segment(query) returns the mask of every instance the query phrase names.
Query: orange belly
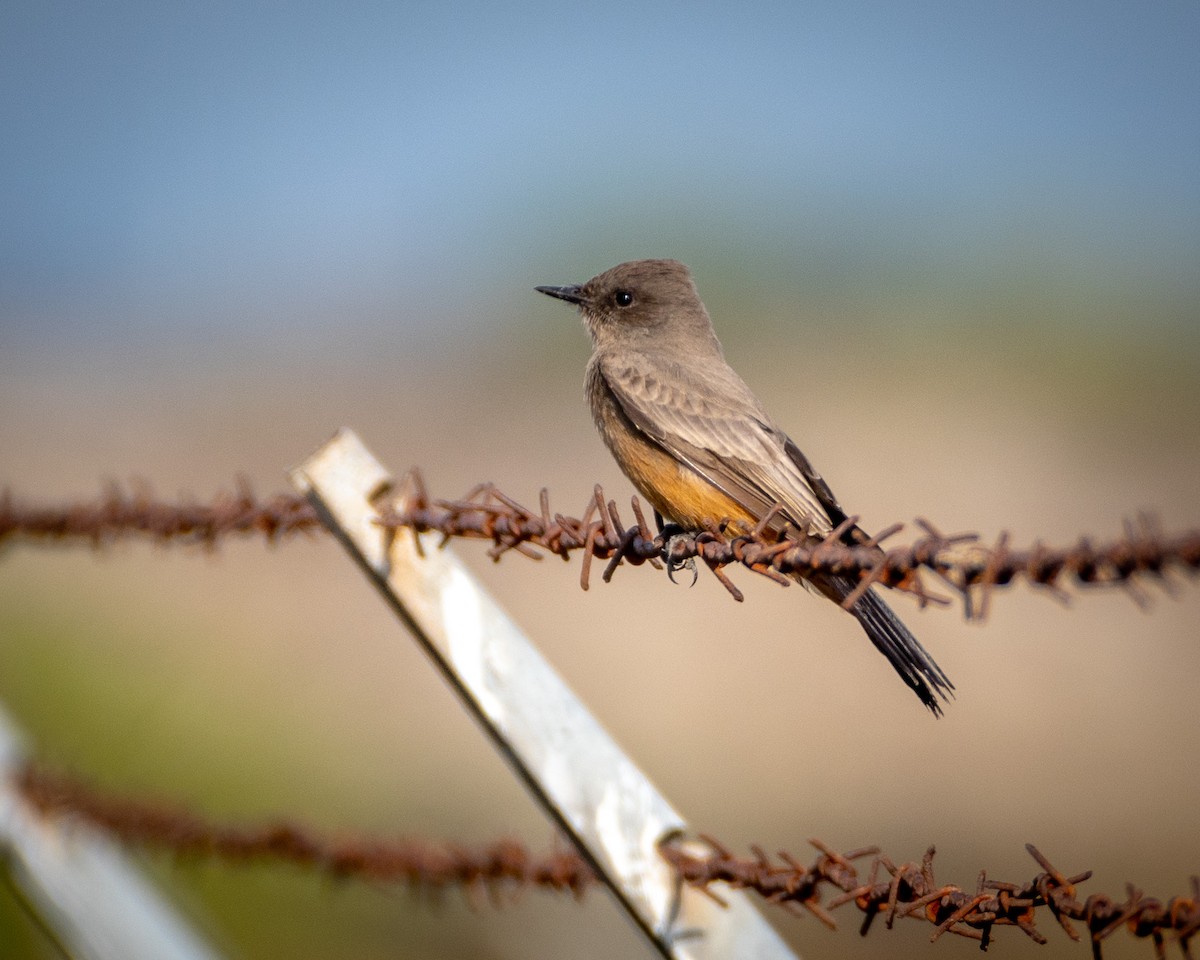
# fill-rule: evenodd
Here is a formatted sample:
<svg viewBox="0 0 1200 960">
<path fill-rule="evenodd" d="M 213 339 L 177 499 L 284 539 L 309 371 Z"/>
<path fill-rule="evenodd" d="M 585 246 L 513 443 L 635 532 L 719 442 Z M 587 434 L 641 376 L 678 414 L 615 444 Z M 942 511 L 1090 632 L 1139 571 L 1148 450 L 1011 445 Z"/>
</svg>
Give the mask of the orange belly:
<svg viewBox="0 0 1200 960">
<path fill-rule="evenodd" d="M 735 532 L 744 532 L 753 528 L 759 519 L 690 468 L 681 463 L 631 425 L 616 424 L 602 431 L 605 440 L 618 464 L 640 492 L 663 517 L 687 529 L 702 529 L 705 521 L 732 521 L 736 525 Z"/>
</svg>

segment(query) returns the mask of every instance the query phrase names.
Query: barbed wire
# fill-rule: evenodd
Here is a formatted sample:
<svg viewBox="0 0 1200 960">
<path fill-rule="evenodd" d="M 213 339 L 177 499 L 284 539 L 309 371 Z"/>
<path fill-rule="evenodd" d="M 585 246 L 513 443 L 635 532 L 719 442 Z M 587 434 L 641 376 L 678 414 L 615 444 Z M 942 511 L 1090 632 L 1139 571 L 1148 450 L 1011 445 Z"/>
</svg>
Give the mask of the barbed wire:
<svg viewBox="0 0 1200 960">
<path fill-rule="evenodd" d="M 593 558 L 608 562 L 601 577 L 608 582 L 621 564 L 666 563 L 673 569 L 699 559 L 738 601 L 744 595 L 723 570 L 737 564 L 786 586 L 796 576 L 825 572 L 859 577 L 859 587 L 843 604 L 849 608 L 874 582 L 914 593 L 921 603 L 947 601 L 927 591 L 919 576 L 923 570 L 934 573 L 962 599 L 968 617 L 984 617 L 993 591 L 1023 580 L 1065 598 L 1068 586 L 1119 585 L 1141 604 L 1146 598 L 1139 584 L 1152 581 L 1168 588 L 1174 571 L 1195 575 L 1200 568 L 1200 529 L 1168 536 L 1149 515 L 1125 524 L 1125 536 L 1100 544 L 1084 536 L 1071 546 L 1013 549 L 1006 533 L 988 547 L 974 534 L 944 534 L 925 519 L 915 521 L 922 534 L 908 546 L 883 547 L 903 526 L 897 523 L 864 542 L 847 544 L 840 539 L 858 520 L 853 516 L 821 542 L 776 541 L 767 530 L 772 514 L 746 535 L 730 536 L 715 519 L 703 532 L 670 534 L 650 528 L 638 497 L 631 498 L 633 525 L 624 525 L 616 503 L 597 485 L 580 518 L 550 511 L 548 491 L 540 490 L 538 510 L 531 510 L 490 484 L 478 485 L 461 498 L 448 500 L 429 498 L 418 470 L 405 475 L 403 500 L 381 500 L 379 523 L 386 528 L 441 533 L 444 542 L 452 538 L 484 539 L 493 543 L 488 555 L 497 560 L 512 550 L 530 557 L 582 555 L 580 585 L 588 589 Z M 256 535 L 273 542 L 300 532 L 311 533 L 322 529 L 311 505 L 298 495 L 278 494 L 260 501 L 245 481 L 238 481 L 236 493 L 217 496 L 211 503 L 169 503 L 156 499 L 144 485 L 129 494 L 114 485 L 98 500 L 39 506 L 23 505 L 9 491 L 0 496 L 0 545 L 20 539 L 32 542 L 87 542 L 98 548 L 127 537 L 146 537 L 158 543 L 199 543 L 211 549 L 226 537 Z"/>
<path fill-rule="evenodd" d="M 1021 884 L 990 880 L 982 870 L 973 890 L 935 880 L 933 846 L 920 861 L 897 864 L 875 846 L 838 853 L 819 840 L 809 840 L 818 856 L 807 866 L 785 851 L 772 858 L 755 846 L 750 857 L 739 857 L 710 836 L 692 840 L 673 835 L 660 842 L 659 851 L 681 880 L 723 903 L 714 885 L 747 890 L 792 913 L 807 911 L 832 930 L 838 929 L 832 911 L 851 904 L 864 915 L 859 932 L 865 936 L 879 916 L 890 930 L 897 919 L 920 919 L 934 926 L 931 941 L 949 932 L 976 940 L 986 950 L 997 926 L 1015 926 L 1039 945 L 1049 941 L 1036 924 L 1048 914 L 1074 942 L 1083 940 L 1073 921 L 1085 926 L 1094 957 L 1100 960 L 1102 943 L 1122 928 L 1136 938 L 1151 940 L 1157 958 L 1165 958 L 1168 942 L 1176 944 L 1185 960 L 1191 960 L 1190 941 L 1200 930 L 1200 877 L 1191 877 L 1192 894 L 1159 901 L 1128 885 L 1123 901 L 1097 892 L 1080 901 L 1078 885 L 1091 878 L 1091 870 L 1066 876 L 1031 844 L 1025 847 L 1043 871 Z M 535 857 L 518 841 L 506 840 L 470 848 L 427 841 L 350 837 L 331 839 L 290 821 L 256 827 L 214 823 L 176 806 L 105 794 L 75 777 L 30 764 L 19 771 L 15 782 L 26 799 L 45 816 L 75 816 L 107 831 L 125 842 L 167 850 L 180 856 L 209 857 L 233 863 L 284 862 L 338 877 L 382 884 L 403 883 L 416 892 L 434 894 L 456 887 L 472 900 L 482 890 L 497 907 L 523 889 L 534 887 L 579 897 L 599 882 L 584 858 L 569 849 Z"/>
<path fill-rule="evenodd" d="M 259 500 L 245 479 L 237 479 L 234 493 L 220 493 L 209 503 L 186 501 L 172 503 L 158 499 L 146 484 L 136 484 L 130 492 L 113 483 L 100 498 L 55 505 L 32 505 L 19 502 L 8 489 L 0 495 L 0 545 L 19 538 L 29 542 L 66 543 L 81 541 L 100 548 L 122 539 L 144 537 L 159 543 L 199 543 L 209 547 L 232 535 L 259 535 L 272 542 L 296 533 L 324 531 L 313 508 L 303 496 L 283 493 Z"/>
<path fill-rule="evenodd" d="M 346 836 L 333 839 L 294 822 L 284 821 L 255 826 L 213 822 L 176 805 L 108 794 L 78 778 L 27 763 L 14 777 L 21 794 L 44 816 L 75 816 L 120 838 L 123 842 L 171 851 L 178 856 L 213 858 L 232 863 L 279 862 L 322 871 L 336 878 L 351 878 L 383 884 L 403 883 L 420 893 L 433 893 L 456 886 L 469 895 L 482 888 L 496 904 L 504 891 L 535 887 L 579 895 L 599 881 L 589 865 L 572 849 L 535 857 L 518 841 L 502 840 L 476 848 L 425 841 Z"/>
<path fill-rule="evenodd" d="M 864 915 L 859 933 L 866 935 L 876 917 L 885 916 L 889 930 L 897 918 L 914 918 L 934 925 L 931 942 L 949 932 L 977 940 L 985 951 L 990 944 L 995 926 L 1015 926 L 1035 942 L 1044 946 L 1048 941 L 1035 924 L 1047 911 L 1072 941 L 1082 940 L 1072 921 L 1086 925 L 1094 958 L 1101 959 L 1101 943 L 1123 927 L 1136 938 L 1149 938 L 1161 960 L 1168 936 L 1177 944 L 1185 960 L 1191 960 L 1190 941 L 1200 930 L 1200 877 L 1191 877 L 1192 896 L 1172 898 L 1164 903 L 1127 884 L 1125 901 L 1099 893 L 1077 900 L 1077 885 L 1091 878 L 1091 870 L 1068 876 L 1060 871 L 1031 843 L 1025 849 L 1044 870 L 1023 884 L 991 880 L 981 870 L 974 891 L 935 881 L 933 866 L 935 847 L 928 848 L 920 863 L 906 862 L 898 866 L 875 846 L 839 853 L 817 840 L 808 840 L 819 854 L 808 867 L 783 850 L 773 860 L 760 848 L 752 847 L 752 857 L 739 857 L 711 837 L 702 837 L 705 853 L 694 852 L 677 837 L 660 844 L 660 851 L 683 881 L 720 900 L 710 887 L 716 883 L 755 892 L 770 902 L 796 910 L 803 908 L 833 930 L 837 926 L 830 911 L 852 902 Z M 823 890 L 829 886 L 842 892 L 822 903 Z M 866 876 L 853 862 L 870 857 Z"/>
</svg>

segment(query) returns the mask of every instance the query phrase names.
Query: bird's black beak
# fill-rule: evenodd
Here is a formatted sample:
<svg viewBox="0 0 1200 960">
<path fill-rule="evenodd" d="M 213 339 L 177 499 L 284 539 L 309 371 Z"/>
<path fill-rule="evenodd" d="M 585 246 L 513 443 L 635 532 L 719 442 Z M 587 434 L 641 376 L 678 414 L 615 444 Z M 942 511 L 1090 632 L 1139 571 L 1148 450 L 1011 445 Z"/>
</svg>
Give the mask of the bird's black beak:
<svg viewBox="0 0 1200 960">
<path fill-rule="evenodd" d="M 582 291 L 582 285 L 570 285 L 568 286 L 538 286 L 534 289 L 549 296 L 575 304 L 582 304 L 585 300 Z"/>
</svg>

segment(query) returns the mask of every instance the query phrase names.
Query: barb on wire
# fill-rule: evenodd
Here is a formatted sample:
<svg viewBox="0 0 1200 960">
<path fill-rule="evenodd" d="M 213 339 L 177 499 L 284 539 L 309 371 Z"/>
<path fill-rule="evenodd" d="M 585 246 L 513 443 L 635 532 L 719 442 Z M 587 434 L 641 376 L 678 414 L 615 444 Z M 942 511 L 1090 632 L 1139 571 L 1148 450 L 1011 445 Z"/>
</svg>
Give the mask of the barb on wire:
<svg viewBox="0 0 1200 960">
<path fill-rule="evenodd" d="M 772 858 L 755 846 L 750 857 L 739 857 L 711 837 L 696 841 L 673 835 L 660 842 L 659 851 L 682 880 L 722 903 L 718 885 L 750 891 L 791 912 L 806 911 L 830 929 L 837 929 L 835 911 L 852 904 L 863 916 L 859 932 L 865 935 L 880 916 L 889 930 L 899 918 L 922 920 L 932 925 L 931 941 L 949 932 L 976 940 L 986 950 L 997 926 L 1015 926 L 1039 945 L 1049 942 L 1037 923 L 1048 915 L 1073 941 L 1083 939 L 1075 924 L 1085 927 L 1094 958 L 1100 958 L 1102 943 L 1122 928 L 1135 938 L 1150 939 L 1159 959 L 1172 942 L 1190 960 L 1190 941 L 1200 930 L 1200 878 L 1193 877 L 1191 894 L 1161 901 L 1127 885 L 1124 900 L 1095 893 L 1081 900 L 1078 886 L 1091 877 L 1090 870 L 1066 876 L 1030 843 L 1026 848 L 1042 871 L 1019 884 L 992 880 L 982 870 L 973 889 L 935 879 L 933 847 L 917 862 L 896 863 L 874 846 L 839 853 L 818 840 L 809 840 L 818 853 L 808 866 L 784 851 Z M 580 896 L 598 882 L 580 855 L 567 849 L 537 858 L 517 841 L 500 841 L 474 849 L 419 840 L 400 842 L 375 838 L 328 838 L 289 821 L 258 827 L 213 823 L 177 806 L 107 795 L 74 777 L 29 764 L 20 772 L 16 785 L 44 816 L 77 816 L 129 843 L 167 850 L 182 856 L 209 857 L 232 863 L 281 862 L 373 883 L 404 883 L 416 891 L 436 893 L 457 886 L 469 897 L 483 889 L 497 906 L 504 902 L 503 894 L 533 887 Z"/>
<path fill-rule="evenodd" d="M 597 486 L 579 518 L 551 511 L 547 490 L 540 491 L 537 510 L 528 508 L 490 484 L 480 484 L 459 499 L 447 500 L 428 497 L 419 473 L 411 470 L 406 485 L 418 493 L 403 506 L 381 504 L 381 525 L 440 533 L 443 539 L 472 538 L 491 541 L 490 556 L 495 560 L 512 551 L 530 556 L 582 554 L 581 585 L 587 590 L 593 558 L 607 562 L 601 577 L 608 582 L 620 565 L 667 562 L 669 569 L 699 559 L 739 601 L 743 595 L 723 571 L 736 563 L 785 586 L 791 578 L 824 571 L 860 577 L 859 589 L 845 600 L 850 605 L 874 582 L 912 592 L 922 603 L 942 600 L 926 591 L 919 576 L 923 570 L 937 575 L 962 598 L 968 617 L 984 617 L 993 590 L 1023 581 L 1065 596 L 1067 586 L 1120 585 L 1139 601 L 1141 581 L 1169 585 L 1172 572 L 1200 572 L 1200 529 L 1169 536 L 1148 515 L 1126 524 L 1124 536 L 1103 544 L 1084 537 L 1071 546 L 1014 549 L 1004 533 L 989 547 L 973 534 L 944 534 L 927 520 L 916 521 L 921 534 L 909 546 L 883 546 L 902 526 L 896 524 L 864 543 L 844 543 L 841 528 L 822 541 L 771 540 L 764 524 L 744 535 L 732 535 L 717 518 L 693 535 L 667 537 L 650 527 L 638 498 L 631 499 L 633 523 L 626 527 L 616 503 Z M 9 491 L 0 496 L 0 544 L 20 538 L 32 541 L 86 541 L 98 546 L 129 536 L 144 536 L 159 542 L 198 542 L 211 547 L 229 535 L 259 535 L 275 541 L 293 533 L 322 530 L 309 503 L 296 495 L 280 494 L 260 501 L 242 481 L 234 495 L 218 496 L 211 504 L 161 502 L 143 488 L 129 495 L 114 487 L 98 501 L 39 507 L 20 504 Z"/>
</svg>

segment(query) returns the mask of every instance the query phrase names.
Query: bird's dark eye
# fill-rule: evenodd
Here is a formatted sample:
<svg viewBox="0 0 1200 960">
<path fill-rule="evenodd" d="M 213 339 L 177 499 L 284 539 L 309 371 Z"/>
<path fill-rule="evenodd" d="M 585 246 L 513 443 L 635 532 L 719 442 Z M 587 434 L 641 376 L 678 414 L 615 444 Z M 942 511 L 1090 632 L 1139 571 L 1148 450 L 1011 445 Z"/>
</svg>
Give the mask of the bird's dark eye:
<svg viewBox="0 0 1200 960">
<path fill-rule="evenodd" d="M 631 306 L 634 301 L 633 294 L 626 290 L 617 290 L 614 296 L 614 300 L 617 306 L 622 308 Z"/>
</svg>

